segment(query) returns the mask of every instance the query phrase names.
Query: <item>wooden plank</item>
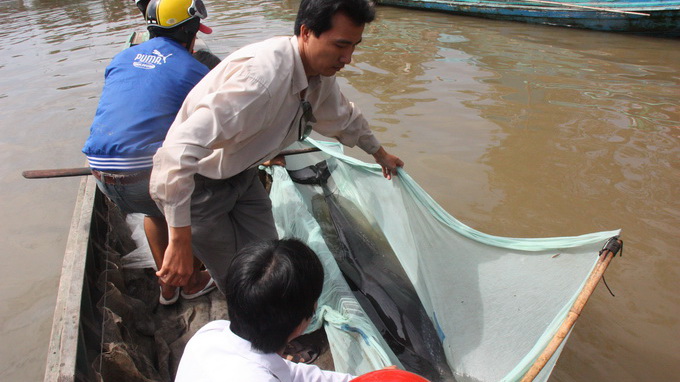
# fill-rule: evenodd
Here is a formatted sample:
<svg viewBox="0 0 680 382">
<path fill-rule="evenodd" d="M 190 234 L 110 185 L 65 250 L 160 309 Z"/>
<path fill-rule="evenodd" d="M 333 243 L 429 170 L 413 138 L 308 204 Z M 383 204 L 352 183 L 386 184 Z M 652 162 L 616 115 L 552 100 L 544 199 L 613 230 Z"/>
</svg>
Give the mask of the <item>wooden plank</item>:
<svg viewBox="0 0 680 382">
<path fill-rule="evenodd" d="M 87 177 L 81 181 L 76 202 L 63 262 L 49 346 L 44 381 L 73 381 L 75 376 L 80 322 L 80 312 L 88 244 L 96 187 L 96 183 L 92 177 Z"/>
<path fill-rule="evenodd" d="M 49 169 L 45 170 L 29 170 L 22 172 L 23 177 L 29 179 L 52 178 L 60 177 L 83 176 L 91 175 L 91 169 L 88 167 L 82 167 L 80 168 Z"/>
<path fill-rule="evenodd" d="M 60 177 L 85 176 L 92 175 L 90 167 L 81 167 L 77 168 L 48 169 L 42 170 L 28 170 L 22 172 L 23 177 L 29 179 L 53 178 Z M 316 147 L 309 147 L 309 148 L 285 150 L 280 152 L 278 155 L 286 156 L 291 155 L 296 155 L 320 151 L 320 149 Z"/>
</svg>

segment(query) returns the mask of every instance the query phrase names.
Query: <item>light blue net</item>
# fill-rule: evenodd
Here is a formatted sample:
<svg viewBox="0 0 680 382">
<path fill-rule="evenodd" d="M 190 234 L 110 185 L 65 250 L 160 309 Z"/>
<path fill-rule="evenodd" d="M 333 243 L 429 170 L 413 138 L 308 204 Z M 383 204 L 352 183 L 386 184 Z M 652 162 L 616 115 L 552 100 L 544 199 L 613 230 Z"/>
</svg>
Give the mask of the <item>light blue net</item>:
<svg viewBox="0 0 680 382">
<path fill-rule="evenodd" d="M 298 170 L 325 160 L 331 173 L 328 186 L 335 196 L 350 201 L 364 217 L 369 226 L 356 226 L 358 230 L 379 232 L 384 235 L 414 288 L 442 343 L 447 362 L 458 381 L 515 381 L 520 379 L 544 349 L 562 323 L 598 259 L 598 253 L 608 239 L 620 231 L 601 232 L 574 237 L 528 239 L 491 236 L 472 229 L 451 216 L 438 205 L 403 171 L 391 181 L 384 179 L 379 166 L 365 163 L 344 155 L 339 144 L 309 140 L 309 144 L 321 148 L 322 152 L 287 157 L 287 170 Z M 403 367 L 348 286 L 323 236 L 312 200 L 323 196 L 323 187 L 294 183 L 284 167 L 268 168 L 273 180 L 270 196 L 280 237 L 299 237 L 316 251 L 325 266 L 326 278 L 316 317 L 309 330 L 325 327 L 337 371 L 359 374 L 394 364 Z M 560 352 L 560 348 L 535 380 L 546 380 Z"/>
</svg>

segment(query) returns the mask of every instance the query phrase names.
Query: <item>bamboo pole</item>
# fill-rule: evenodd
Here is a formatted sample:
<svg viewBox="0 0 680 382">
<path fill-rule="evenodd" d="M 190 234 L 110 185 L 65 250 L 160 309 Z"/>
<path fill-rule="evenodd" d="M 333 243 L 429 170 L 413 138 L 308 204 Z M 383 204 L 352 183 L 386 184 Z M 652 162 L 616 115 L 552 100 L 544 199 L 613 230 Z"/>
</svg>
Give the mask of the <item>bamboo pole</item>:
<svg viewBox="0 0 680 382">
<path fill-rule="evenodd" d="M 587 6 L 561 2 L 542 0 L 521 0 L 523 1 L 533 3 L 549 4 L 553 5 L 557 5 L 569 7 L 594 10 L 598 11 L 618 13 L 634 15 L 647 16 L 651 15 L 647 13 L 636 12 L 630 11 L 624 11 L 615 9 L 598 7 Z"/>
<path fill-rule="evenodd" d="M 591 273 L 584 287 L 569 312 L 566 319 L 559 328 L 557 332 L 542 353 L 523 377 L 521 382 L 531 382 L 539 373 L 554 354 L 566 337 L 580 315 L 586 303 L 589 299 L 603 275 L 609 264 L 621 247 L 622 242 L 617 236 L 608 241 L 595 267 Z M 609 245 L 614 240 L 614 245 Z"/>
</svg>

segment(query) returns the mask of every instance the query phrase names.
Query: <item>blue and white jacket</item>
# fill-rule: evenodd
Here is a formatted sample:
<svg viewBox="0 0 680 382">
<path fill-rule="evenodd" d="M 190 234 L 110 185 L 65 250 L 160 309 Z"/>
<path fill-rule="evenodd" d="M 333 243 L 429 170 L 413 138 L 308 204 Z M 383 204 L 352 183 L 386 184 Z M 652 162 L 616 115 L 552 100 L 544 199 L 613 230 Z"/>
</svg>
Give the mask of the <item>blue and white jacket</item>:
<svg viewBox="0 0 680 382">
<path fill-rule="evenodd" d="M 90 135 L 82 150 L 87 157 L 91 168 L 101 170 L 127 170 L 131 171 L 151 168 L 153 156 L 164 140 L 167 132 L 173 121 L 187 94 L 209 71 L 207 67 L 192 57 L 185 47 L 170 38 L 156 37 L 146 42 L 129 48 L 116 55 L 105 71 L 105 83 L 96 114 L 90 129 Z"/>
</svg>

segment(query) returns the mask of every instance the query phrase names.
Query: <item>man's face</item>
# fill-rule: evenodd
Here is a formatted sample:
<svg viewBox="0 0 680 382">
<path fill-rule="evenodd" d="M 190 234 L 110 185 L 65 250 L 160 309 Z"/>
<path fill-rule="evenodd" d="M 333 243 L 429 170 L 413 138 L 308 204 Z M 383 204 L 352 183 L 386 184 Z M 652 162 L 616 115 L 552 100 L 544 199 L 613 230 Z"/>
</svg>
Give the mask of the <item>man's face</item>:
<svg viewBox="0 0 680 382">
<path fill-rule="evenodd" d="M 328 76 L 333 76 L 347 64 L 351 63 L 351 57 L 356 46 L 361 42 L 364 25 L 357 25 L 348 17 L 344 13 L 338 12 L 332 18 L 332 28 L 316 37 L 313 32 L 304 25 L 301 26 L 299 41 L 302 60 L 308 77 L 317 75 Z"/>
</svg>

